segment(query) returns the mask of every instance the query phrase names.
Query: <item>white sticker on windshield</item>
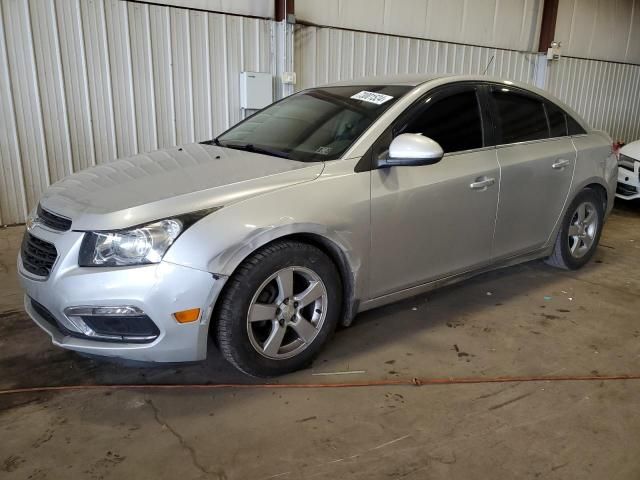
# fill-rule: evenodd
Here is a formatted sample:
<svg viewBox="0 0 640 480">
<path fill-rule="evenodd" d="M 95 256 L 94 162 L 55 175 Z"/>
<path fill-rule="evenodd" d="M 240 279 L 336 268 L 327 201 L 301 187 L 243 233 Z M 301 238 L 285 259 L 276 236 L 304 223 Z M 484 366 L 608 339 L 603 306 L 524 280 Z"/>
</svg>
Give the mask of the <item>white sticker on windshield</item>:
<svg viewBox="0 0 640 480">
<path fill-rule="evenodd" d="M 328 155 L 331 153 L 332 149 L 332 147 L 324 146 L 322 146 L 318 148 L 315 153 L 317 153 L 323 155 Z"/>
<path fill-rule="evenodd" d="M 384 94 L 366 91 L 362 91 L 352 96 L 351 95 L 351 99 L 359 100 L 380 105 L 381 105 L 394 98 L 394 97 Z"/>
</svg>

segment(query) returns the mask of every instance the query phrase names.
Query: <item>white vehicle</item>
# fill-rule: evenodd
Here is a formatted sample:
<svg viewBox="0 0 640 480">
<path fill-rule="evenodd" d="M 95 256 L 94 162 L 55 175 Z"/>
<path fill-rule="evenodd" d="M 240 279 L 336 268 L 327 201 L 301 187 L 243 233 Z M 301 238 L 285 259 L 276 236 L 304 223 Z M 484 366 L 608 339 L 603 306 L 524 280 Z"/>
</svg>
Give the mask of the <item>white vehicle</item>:
<svg viewBox="0 0 640 480">
<path fill-rule="evenodd" d="M 640 140 L 639 140 L 623 146 L 620 151 L 619 159 L 618 182 L 616 196 L 622 199 L 631 200 L 640 198 Z"/>
</svg>

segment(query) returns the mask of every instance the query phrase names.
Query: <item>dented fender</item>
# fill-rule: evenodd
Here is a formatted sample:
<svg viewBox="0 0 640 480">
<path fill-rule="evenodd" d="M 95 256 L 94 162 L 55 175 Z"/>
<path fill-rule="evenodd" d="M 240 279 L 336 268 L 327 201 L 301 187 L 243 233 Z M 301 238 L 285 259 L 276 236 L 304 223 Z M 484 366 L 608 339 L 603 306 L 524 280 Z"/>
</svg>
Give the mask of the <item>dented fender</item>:
<svg viewBox="0 0 640 480">
<path fill-rule="evenodd" d="M 310 236 L 336 249 L 346 261 L 355 298 L 366 298 L 368 285 L 368 259 L 370 247 L 370 172 L 353 172 L 358 159 L 327 162 L 322 174 L 316 179 L 250 198 L 222 208 L 199 221 L 181 235 L 165 257 L 166 261 L 226 276 L 232 275 L 241 262 L 264 245 L 279 239 L 303 235 Z"/>
</svg>

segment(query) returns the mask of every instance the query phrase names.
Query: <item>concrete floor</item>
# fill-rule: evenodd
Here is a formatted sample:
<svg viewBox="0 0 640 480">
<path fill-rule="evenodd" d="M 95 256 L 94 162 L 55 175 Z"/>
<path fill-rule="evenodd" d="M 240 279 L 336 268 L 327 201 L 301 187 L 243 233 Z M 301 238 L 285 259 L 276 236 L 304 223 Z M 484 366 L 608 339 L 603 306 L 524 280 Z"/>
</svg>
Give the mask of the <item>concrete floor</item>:
<svg viewBox="0 0 640 480">
<path fill-rule="evenodd" d="M 640 479 L 640 461 L 637 454 L 640 441 L 640 381 L 592 381 L 409 387 L 377 387 L 352 389 L 175 391 L 149 392 L 130 390 L 0 396 L 0 477 L 4 479 L 107 478 L 172 479 L 372 479 L 387 478 L 420 479 L 461 478 Z M 289 383 L 451 376 L 638 374 L 640 353 L 640 204 L 618 205 L 610 219 L 594 261 L 580 272 L 562 272 L 536 262 L 496 272 L 417 298 L 360 315 L 352 328 L 341 330 L 312 368 L 278 380 Z M 14 265 L 22 228 L 0 229 L 0 389 L 23 386 L 116 383 L 165 383 L 248 382 L 222 361 L 214 349 L 204 364 L 166 367 L 130 367 L 83 357 L 51 347 L 48 338 L 23 314 Z M 317 373 L 364 370 L 361 374 L 346 376 L 313 376 Z"/>
</svg>

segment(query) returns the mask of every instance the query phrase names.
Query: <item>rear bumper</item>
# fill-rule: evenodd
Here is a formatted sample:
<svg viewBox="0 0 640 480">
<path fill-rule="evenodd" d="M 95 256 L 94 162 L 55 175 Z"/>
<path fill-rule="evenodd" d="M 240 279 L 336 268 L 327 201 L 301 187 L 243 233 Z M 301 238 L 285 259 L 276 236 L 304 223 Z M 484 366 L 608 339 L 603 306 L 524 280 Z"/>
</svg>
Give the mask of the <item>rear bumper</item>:
<svg viewBox="0 0 640 480">
<path fill-rule="evenodd" d="M 66 255 L 62 254 L 47 279 L 35 278 L 23 269 L 22 260 L 18 257 L 18 270 L 21 283 L 25 291 L 25 310 L 35 323 L 49 335 L 56 346 L 89 354 L 116 357 L 132 360 L 150 362 L 169 362 L 196 361 L 206 358 L 209 323 L 213 307 L 226 279 L 207 272 L 165 262 L 157 264 L 133 267 L 105 268 L 85 268 L 77 266 L 77 256 L 73 255 L 74 247 L 66 249 L 61 241 L 56 243 L 60 251 L 65 251 Z M 147 343 L 112 342 L 79 337 L 81 333 L 65 314 L 65 309 L 78 306 L 86 307 L 133 306 L 143 311 L 158 328 L 159 333 L 155 339 Z M 173 313 L 194 308 L 201 309 L 200 318 L 195 322 L 181 324 L 174 319 Z M 47 319 L 33 307 L 31 298 L 52 315 Z M 55 235 L 47 232 L 31 232 L 50 241 L 56 241 Z M 59 237 L 72 236 L 75 231 Z"/>
</svg>

